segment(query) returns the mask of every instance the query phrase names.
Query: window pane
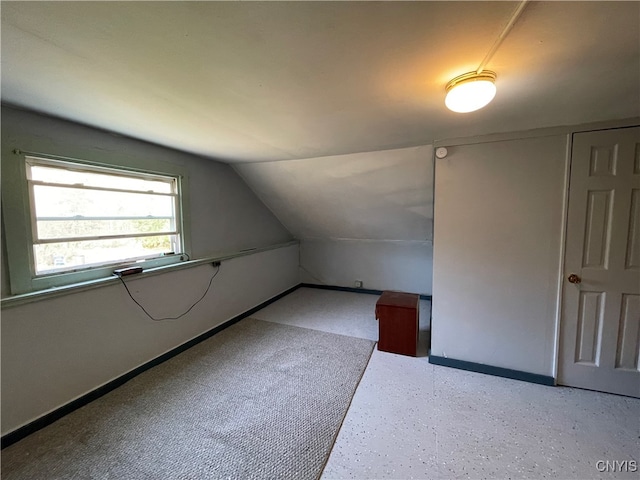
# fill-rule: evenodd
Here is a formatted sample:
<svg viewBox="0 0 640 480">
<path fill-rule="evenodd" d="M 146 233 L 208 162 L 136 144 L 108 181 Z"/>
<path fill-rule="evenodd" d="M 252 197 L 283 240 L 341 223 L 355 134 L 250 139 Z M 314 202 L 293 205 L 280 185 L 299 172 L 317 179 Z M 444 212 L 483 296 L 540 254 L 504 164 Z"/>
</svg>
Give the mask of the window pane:
<svg viewBox="0 0 640 480">
<path fill-rule="evenodd" d="M 95 266 L 120 261 L 125 262 L 130 259 L 136 259 L 159 256 L 160 254 L 179 250 L 176 235 L 162 235 L 164 236 L 142 237 L 121 239 L 95 240 L 76 242 L 64 242 L 34 246 L 34 251 L 36 262 L 36 274 L 50 273 L 78 268 Z"/>
<path fill-rule="evenodd" d="M 35 209 L 37 218 L 46 217 L 71 217 L 75 216 L 94 217 L 112 217 L 151 216 L 164 217 L 173 216 L 174 197 L 169 196 L 153 195 L 142 193 L 128 193 L 80 189 L 34 185 Z"/>
<path fill-rule="evenodd" d="M 165 181 L 126 177 L 118 175 L 112 175 L 101 173 L 87 172 L 70 170 L 48 166 L 33 165 L 30 167 L 32 180 L 73 185 L 80 185 L 107 188 L 113 188 L 129 190 L 138 190 L 144 192 L 151 191 L 161 193 L 173 193 L 173 179 L 168 179 Z"/>
<path fill-rule="evenodd" d="M 77 220 L 37 221 L 38 239 L 59 239 L 75 237 L 91 237 L 109 235 L 125 235 L 164 232 L 169 232 L 173 231 L 171 218 L 155 218 L 153 219 L 130 219 L 124 220 L 118 219 L 90 220 Z"/>
</svg>

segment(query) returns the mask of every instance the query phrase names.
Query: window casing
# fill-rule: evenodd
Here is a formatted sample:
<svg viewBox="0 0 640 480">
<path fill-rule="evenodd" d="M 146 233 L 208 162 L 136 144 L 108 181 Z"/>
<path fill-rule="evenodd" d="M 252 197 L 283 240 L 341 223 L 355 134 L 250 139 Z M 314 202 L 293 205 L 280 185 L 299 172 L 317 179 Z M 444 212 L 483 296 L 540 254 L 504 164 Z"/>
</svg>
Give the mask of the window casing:
<svg viewBox="0 0 640 480">
<path fill-rule="evenodd" d="M 184 177 L 175 171 L 165 173 L 135 170 L 116 166 L 31 155 L 20 155 L 20 185 L 13 185 L 5 195 L 6 176 L 3 168 L 3 212 L 5 223 L 4 234 L 6 241 L 12 295 L 110 277 L 115 268 L 130 265 L 139 265 L 146 269 L 179 262 L 187 252 L 183 214 L 183 197 Z M 21 228 L 13 228 L 19 220 L 17 211 L 23 211 Z"/>
</svg>

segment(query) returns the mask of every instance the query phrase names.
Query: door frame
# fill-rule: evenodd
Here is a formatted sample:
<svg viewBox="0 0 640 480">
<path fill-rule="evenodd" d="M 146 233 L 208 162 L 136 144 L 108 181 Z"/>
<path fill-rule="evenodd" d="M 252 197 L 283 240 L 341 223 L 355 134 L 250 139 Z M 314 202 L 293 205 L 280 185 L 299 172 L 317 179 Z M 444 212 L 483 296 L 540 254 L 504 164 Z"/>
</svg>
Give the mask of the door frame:
<svg viewBox="0 0 640 480">
<path fill-rule="evenodd" d="M 564 304 L 565 259 L 567 244 L 569 197 L 570 189 L 571 169 L 573 162 L 572 152 L 573 152 L 574 135 L 580 133 L 610 130 L 635 127 L 640 127 L 640 117 L 632 119 L 627 119 L 622 121 L 600 122 L 593 124 L 587 124 L 580 126 L 574 126 L 567 134 L 565 167 L 564 190 L 562 209 L 562 214 L 563 222 L 561 230 L 561 238 L 560 259 L 558 271 L 556 314 L 555 339 L 554 344 L 552 366 L 552 375 L 555 380 L 555 384 L 558 385 L 558 378 L 560 358 L 560 350 L 562 319 L 562 315 Z"/>
</svg>

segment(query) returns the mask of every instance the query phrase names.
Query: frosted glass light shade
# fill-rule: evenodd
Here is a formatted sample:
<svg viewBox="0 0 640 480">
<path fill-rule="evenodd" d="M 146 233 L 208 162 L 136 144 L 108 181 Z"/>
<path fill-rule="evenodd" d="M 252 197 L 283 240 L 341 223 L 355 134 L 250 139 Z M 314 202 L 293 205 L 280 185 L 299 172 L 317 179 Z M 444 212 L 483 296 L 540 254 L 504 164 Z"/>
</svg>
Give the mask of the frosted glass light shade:
<svg viewBox="0 0 640 480">
<path fill-rule="evenodd" d="M 484 71 L 479 74 L 473 72 L 462 75 L 453 79 L 446 87 L 447 93 L 445 100 L 445 105 L 454 112 L 463 113 L 471 112 L 479 109 L 490 103 L 495 96 L 496 92 L 495 80 L 496 76 L 494 72 Z"/>
</svg>

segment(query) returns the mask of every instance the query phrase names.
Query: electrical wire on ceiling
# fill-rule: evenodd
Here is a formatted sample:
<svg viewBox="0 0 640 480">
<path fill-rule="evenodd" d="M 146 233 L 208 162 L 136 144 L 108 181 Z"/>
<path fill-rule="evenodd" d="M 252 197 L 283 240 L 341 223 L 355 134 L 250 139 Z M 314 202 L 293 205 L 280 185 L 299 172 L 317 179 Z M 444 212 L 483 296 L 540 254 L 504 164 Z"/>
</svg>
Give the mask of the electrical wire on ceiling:
<svg viewBox="0 0 640 480">
<path fill-rule="evenodd" d="M 480 74 L 484 68 L 491 59 L 512 28 L 526 6 L 529 0 L 522 0 L 519 4 L 501 33 L 496 40 L 491 48 L 478 67 L 476 73 Z"/>
</svg>

